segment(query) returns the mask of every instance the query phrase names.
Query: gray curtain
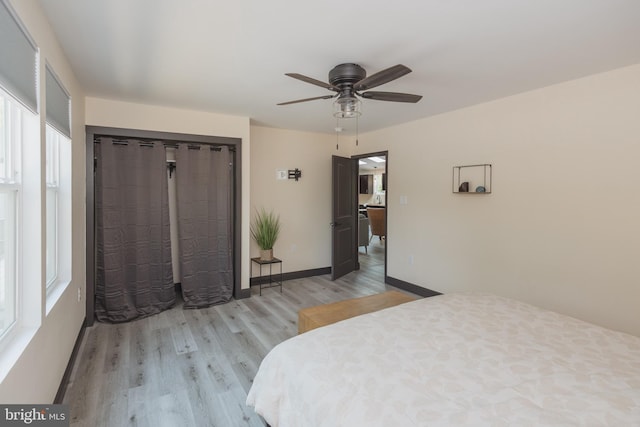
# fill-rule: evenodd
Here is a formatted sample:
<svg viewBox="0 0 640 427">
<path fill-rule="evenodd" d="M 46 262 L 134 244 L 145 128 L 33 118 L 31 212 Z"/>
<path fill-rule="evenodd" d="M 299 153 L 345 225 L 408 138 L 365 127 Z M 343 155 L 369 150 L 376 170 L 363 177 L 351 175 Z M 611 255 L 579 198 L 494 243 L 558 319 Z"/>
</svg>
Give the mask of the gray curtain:
<svg viewBox="0 0 640 427">
<path fill-rule="evenodd" d="M 176 150 L 176 174 L 179 246 L 180 250 L 181 284 L 185 308 L 200 308 L 230 301 L 233 293 L 232 236 L 232 216 L 231 156 L 227 146 L 214 149 L 206 145 L 198 146 L 180 144 Z"/>
<path fill-rule="evenodd" d="M 133 140 L 125 141 L 102 137 L 96 147 L 97 162 L 96 177 L 96 208 L 97 238 L 96 317 L 99 321 L 122 322 L 154 314 L 171 307 L 175 302 L 175 290 L 172 275 L 168 197 L 165 148 L 162 143 L 143 143 Z"/>
</svg>

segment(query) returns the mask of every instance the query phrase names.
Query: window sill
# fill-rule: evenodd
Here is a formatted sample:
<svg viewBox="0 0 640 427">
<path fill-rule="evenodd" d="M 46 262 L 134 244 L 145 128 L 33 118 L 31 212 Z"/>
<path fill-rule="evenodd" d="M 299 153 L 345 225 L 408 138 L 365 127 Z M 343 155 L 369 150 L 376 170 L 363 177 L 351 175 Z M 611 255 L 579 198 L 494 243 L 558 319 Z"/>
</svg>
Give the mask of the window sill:
<svg viewBox="0 0 640 427">
<path fill-rule="evenodd" d="M 5 337 L 6 341 L 2 343 L 0 350 L 0 383 L 4 382 L 6 377 L 23 353 L 35 335 L 38 328 L 36 327 L 31 327 L 27 328 L 18 326 L 17 330 L 11 331 L 9 336 Z"/>
<path fill-rule="evenodd" d="M 70 280 L 63 280 L 58 280 L 47 289 L 46 306 L 46 316 L 48 316 L 51 311 L 70 284 Z"/>
</svg>

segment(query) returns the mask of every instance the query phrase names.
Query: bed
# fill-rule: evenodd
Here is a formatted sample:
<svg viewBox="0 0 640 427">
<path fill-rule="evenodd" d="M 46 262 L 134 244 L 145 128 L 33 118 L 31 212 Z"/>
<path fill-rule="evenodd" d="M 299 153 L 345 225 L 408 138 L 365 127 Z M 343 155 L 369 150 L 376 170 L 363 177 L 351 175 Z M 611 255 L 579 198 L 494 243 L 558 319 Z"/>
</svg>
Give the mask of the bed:
<svg viewBox="0 0 640 427">
<path fill-rule="evenodd" d="M 247 397 L 247 403 L 273 427 L 470 426 L 516 425 L 521 426 L 640 426 L 640 338 L 609 330 L 562 315 L 498 296 L 460 293 L 436 296 L 353 318 L 299 335 L 276 346 L 263 360 Z"/>
</svg>

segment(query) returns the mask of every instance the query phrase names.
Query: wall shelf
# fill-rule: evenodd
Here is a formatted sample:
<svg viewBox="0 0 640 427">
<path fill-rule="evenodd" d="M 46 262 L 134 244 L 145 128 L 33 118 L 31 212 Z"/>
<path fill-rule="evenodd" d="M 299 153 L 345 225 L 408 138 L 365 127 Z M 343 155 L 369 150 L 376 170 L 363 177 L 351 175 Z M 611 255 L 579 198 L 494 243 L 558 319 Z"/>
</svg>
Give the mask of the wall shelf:
<svg viewBox="0 0 640 427">
<path fill-rule="evenodd" d="M 458 194 L 491 194 L 492 190 L 492 164 L 479 164 L 475 165 L 469 165 L 453 166 L 452 192 Z"/>
</svg>

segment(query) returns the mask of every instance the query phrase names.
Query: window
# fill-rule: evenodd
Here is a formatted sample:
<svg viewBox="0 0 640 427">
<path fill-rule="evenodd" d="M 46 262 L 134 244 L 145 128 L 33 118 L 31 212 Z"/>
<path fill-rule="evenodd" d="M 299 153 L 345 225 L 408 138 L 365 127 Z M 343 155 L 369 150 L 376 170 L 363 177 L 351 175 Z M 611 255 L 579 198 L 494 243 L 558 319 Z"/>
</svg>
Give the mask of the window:
<svg viewBox="0 0 640 427">
<path fill-rule="evenodd" d="M 17 258 L 17 235 L 19 212 L 19 201 L 21 188 L 20 163 L 21 142 L 23 130 L 23 114 L 30 114 L 22 110 L 21 106 L 4 92 L 0 90 L 0 335 L 4 334 L 16 321 L 17 293 L 18 289 Z"/>
<path fill-rule="evenodd" d="M 70 109 L 71 103 L 70 96 L 49 64 L 46 64 L 45 88 L 46 92 L 46 148 L 45 157 L 46 169 L 45 173 L 46 189 L 46 225 L 45 243 L 47 302 L 47 313 L 55 302 L 57 297 L 49 298 L 54 294 L 59 296 L 60 292 L 51 294 L 53 289 L 63 290 L 65 285 L 69 283 L 71 278 L 71 165 L 70 116 Z"/>
<path fill-rule="evenodd" d="M 59 180 L 59 170 L 60 140 L 65 138 L 58 132 L 47 124 L 46 131 L 46 280 L 47 288 L 54 284 L 58 273 L 58 242 L 59 194 L 60 183 Z"/>
<path fill-rule="evenodd" d="M 383 176 L 382 174 L 375 174 L 374 177 L 374 194 L 384 194 Z"/>
<path fill-rule="evenodd" d="M 71 279 L 71 242 L 72 238 L 71 227 L 71 140 L 49 125 L 46 125 L 46 230 L 45 241 L 46 263 L 46 281 L 47 293 L 58 284 L 67 285 Z"/>
<path fill-rule="evenodd" d="M 38 48 L 7 0 L 0 0 L 0 77 L 0 352 L 4 353 L 7 343 L 12 343 L 12 337 L 23 336 L 41 323 L 42 303 L 42 278 L 41 255 L 44 251 L 41 221 L 42 203 L 42 179 L 41 166 L 39 100 L 38 79 L 39 59 Z"/>
</svg>

